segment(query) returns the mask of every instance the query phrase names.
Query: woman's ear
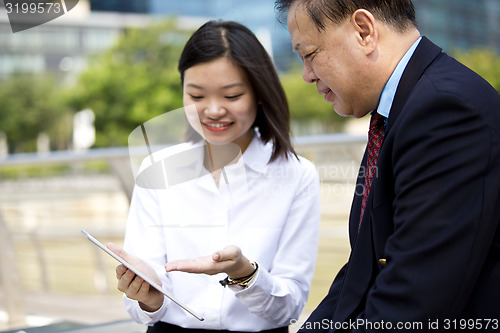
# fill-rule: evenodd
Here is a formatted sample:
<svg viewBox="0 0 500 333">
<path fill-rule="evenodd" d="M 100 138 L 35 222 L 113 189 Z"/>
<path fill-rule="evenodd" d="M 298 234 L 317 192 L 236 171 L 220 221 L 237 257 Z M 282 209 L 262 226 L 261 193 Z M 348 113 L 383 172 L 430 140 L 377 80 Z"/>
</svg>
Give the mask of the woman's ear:
<svg viewBox="0 0 500 333">
<path fill-rule="evenodd" d="M 364 9 L 358 9 L 352 14 L 350 22 L 356 33 L 356 37 L 359 44 L 365 51 L 365 54 L 368 55 L 372 54 L 376 49 L 378 41 L 377 21 L 376 20 L 372 13 Z"/>
</svg>

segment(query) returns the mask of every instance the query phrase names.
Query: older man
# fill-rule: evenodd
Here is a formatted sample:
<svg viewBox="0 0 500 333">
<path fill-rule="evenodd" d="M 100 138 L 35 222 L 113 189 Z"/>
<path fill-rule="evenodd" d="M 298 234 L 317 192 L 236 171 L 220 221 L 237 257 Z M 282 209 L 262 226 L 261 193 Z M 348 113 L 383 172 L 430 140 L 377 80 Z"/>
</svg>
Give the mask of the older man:
<svg viewBox="0 0 500 333">
<path fill-rule="evenodd" d="M 420 35 L 415 19 L 415 11 L 411 0 L 276 0 L 276 8 L 283 13 L 287 13 L 287 22 L 294 49 L 303 61 L 303 77 L 306 82 L 316 84 L 319 93 L 332 104 L 339 115 L 359 118 L 371 113 L 369 141 L 361 167 L 349 221 L 351 253 L 348 263 L 338 273 L 328 294 L 302 327 L 303 332 L 392 330 L 433 331 L 463 329 L 494 331 L 500 328 L 500 95 L 485 80 L 444 53 L 428 39 Z"/>
</svg>

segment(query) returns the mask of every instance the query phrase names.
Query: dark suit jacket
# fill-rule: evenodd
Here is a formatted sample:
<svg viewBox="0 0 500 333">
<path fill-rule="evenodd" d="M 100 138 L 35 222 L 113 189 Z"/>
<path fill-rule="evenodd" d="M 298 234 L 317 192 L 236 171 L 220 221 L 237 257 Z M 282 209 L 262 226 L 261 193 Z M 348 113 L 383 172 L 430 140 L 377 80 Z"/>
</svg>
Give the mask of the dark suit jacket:
<svg viewBox="0 0 500 333">
<path fill-rule="evenodd" d="M 407 331 L 423 332 L 437 324 L 443 329 L 457 327 L 464 322 L 459 319 L 476 319 L 474 328 L 487 327 L 491 331 L 500 316 L 500 95 L 480 77 L 448 56 L 424 36 L 405 70 L 399 84 L 386 126 L 385 136 L 379 155 L 377 169 L 359 233 L 358 226 L 361 203 L 360 187 L 364 180 L 360 175 L 351 210 L 349 225 L 351 252 L 349 260 L 336 277 L 328 294 L 303 326 L 302 332 L 326 332 L 341 328 L 345 331 L 369 331 L 373 328 L 396 328 L 399 322 L 414 326 Z"/>
</svg>

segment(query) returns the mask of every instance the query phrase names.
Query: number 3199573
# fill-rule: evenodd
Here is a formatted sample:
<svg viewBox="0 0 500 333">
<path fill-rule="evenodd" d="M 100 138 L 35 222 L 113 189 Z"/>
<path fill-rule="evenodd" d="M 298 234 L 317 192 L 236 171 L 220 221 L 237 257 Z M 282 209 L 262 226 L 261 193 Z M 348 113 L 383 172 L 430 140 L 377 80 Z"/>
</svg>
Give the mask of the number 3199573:
<svg viewBox="0 0 500 333">
<path fill-rule="evenodd" d="M 20 3 L 18 2 L 14 3 L 5 1 L 5 7 L 8 14 L 15 13 L 17 14 L 22 13 L 26 14 L 29 13 L 35 14 L 36 13 L 42 14 L 45 13 L 53 13 L 57 14 L 62 12 L 63 10 L 61 2 L 46 2 L 42 1 L 40 2 L 36 1 L 24 2 Z"/>
</svg>

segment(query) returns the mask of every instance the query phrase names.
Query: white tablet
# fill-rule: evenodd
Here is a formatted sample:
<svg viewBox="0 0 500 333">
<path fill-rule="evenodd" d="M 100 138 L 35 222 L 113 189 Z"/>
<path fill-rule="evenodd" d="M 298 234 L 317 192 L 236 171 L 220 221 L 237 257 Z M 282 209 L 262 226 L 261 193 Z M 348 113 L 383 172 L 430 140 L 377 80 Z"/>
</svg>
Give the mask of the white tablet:
<svg viewBox="0 0 500 333">
<path fill-rule="evenodd" d="M 204 319 L 195 313 L 187 307 L 175 299 L 169 294 L 159 285 L 153 281 L 144 274 L 113 252 L 97 240 L 87 232 L 83 228 L 81 231 L 89 240 L 100 248 L 115 259 L 137 275 L 141 278 L 151 286 L 160 292 L 176 304 L 202 322 Z"/>
</svg>

